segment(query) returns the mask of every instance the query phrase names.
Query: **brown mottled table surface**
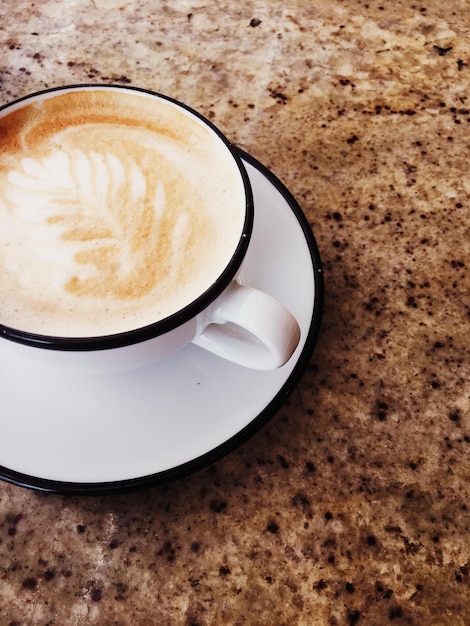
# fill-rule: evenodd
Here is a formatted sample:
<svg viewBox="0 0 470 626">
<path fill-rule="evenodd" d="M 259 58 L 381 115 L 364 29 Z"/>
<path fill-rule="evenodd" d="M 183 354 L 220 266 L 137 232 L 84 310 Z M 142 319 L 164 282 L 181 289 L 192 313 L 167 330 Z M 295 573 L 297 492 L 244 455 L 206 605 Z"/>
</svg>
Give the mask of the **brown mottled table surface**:
<svg viewBox="0 0 470 626">
<path fill-rule="evenodd" d="M 252 439 L 209 468 L 172 483 L 133 494 L 83 498 L 39 493 L 5 483 L 0 484 L 0 626 L 41 624 L 157 625 L 401 625 L 467 626 L 470 622 L 470 349 L 470 241 L 470 9 L 467 1 L 289 0 L 159 0 L 35 0 L 6 0 L 0 4 L 0 103 L 45 87 L 71 83 L 110 82 L 151 88 L 186 102 L 212 119 L 230 139 L 271 168 L 296 197 L 311 224 L 323 259 L 326 290 L 323 327 L 311 363 L 287 402 Z"/>
</svg>

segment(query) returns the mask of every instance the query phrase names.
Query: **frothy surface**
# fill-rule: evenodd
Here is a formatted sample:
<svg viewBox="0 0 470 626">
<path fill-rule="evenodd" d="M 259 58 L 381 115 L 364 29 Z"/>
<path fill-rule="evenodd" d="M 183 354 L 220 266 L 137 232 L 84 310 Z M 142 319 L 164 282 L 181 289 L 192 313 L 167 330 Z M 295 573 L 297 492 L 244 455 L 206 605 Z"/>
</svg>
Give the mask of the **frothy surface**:
<svg viewBox="0 0 470 626">
<path fill-rule="evenodd" d="M 93 89 L 63 93 L 23 107 L 0 118 L 0 261 L 1 283 L 0 322 L 29 332 L 76 337 L 102 335 L 133 329 L 158 321 L 183 308 L 207 289 L 226 267 L 240 238 L 244 222 L 245 200 L 243 185 L 231 155 L 217 136 L 202 123 L 168 101 L 132 92 Z"/>
</svg>

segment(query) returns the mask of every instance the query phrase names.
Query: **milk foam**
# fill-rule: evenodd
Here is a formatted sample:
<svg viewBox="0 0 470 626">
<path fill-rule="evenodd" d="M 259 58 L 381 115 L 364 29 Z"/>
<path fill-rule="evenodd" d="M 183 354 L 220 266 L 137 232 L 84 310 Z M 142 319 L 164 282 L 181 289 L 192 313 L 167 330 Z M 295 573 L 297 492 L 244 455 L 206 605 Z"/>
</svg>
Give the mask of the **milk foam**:
<svg viewBox="0 0 470 626">
<path fill-rule="evenodd" d="M 175 313 L 201 294 L 216 280 L 229 261 L 241 236 L 245 209 L 244 189 L 233 159 L 215 133 L 167 101 L 138 94 L 98 90 L 65 93 L 22 108 L 0 119 L 0 261 L 1 283 L 0 322 L 30 332 L 77 337 L 110 334 L 144 326 Z"/>
</svg>

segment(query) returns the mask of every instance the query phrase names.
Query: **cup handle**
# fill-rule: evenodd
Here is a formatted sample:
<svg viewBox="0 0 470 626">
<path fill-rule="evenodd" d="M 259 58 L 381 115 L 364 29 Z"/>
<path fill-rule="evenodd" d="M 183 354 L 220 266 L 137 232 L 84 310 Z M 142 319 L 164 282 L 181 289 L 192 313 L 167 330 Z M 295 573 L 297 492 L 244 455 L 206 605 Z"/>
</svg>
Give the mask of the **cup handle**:
<svg viewBox="0 0 470 626">
<path fill-rule="evenodd" d="M 284 306 L 268 294 L 233 281 L 213 305 L 207 310 L 198 334 L 193 340 L 195 344 L 221 357 L 248 368 L 260 370 L 273 370 L 285 364 L 293 354 L 300 340 L 300 328 L 295 318 Z"/>
</svg>

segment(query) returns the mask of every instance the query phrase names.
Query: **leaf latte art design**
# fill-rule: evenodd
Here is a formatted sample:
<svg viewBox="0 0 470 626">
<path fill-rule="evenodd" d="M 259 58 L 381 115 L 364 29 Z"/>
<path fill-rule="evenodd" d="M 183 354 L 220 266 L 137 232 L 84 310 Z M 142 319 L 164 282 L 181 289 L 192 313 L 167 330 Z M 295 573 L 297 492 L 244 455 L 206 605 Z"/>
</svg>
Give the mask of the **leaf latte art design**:
<svg viewBox="0 0 470 626">
<path fill-rule="evenodd" d="M 196 219 L 177 198 L 169 202 L 168 195 L 177 193 L 172 189 L 167 190 L 164 175 L 153 174 L 149 177 L 149 165 L 141 162 L 121 149 L 118 156 L 113 152 L 84 151 L 77 148 L 56 149 L 41 158 L 24 157 L 8 174 L 5 198 L 16 217 L 30 225 L 31 236 L 48 240 L 45 247 L 53 265 L 60 263 L 63 271 L 63 288 L 74 295 L 118 299 L 130 299 L 142 297 L 154 289 L 163 275 L 177 274 L 184 263 L 185 251 Z M 175 255 L 181 255 L 179 262 Z"/>
</svg>

